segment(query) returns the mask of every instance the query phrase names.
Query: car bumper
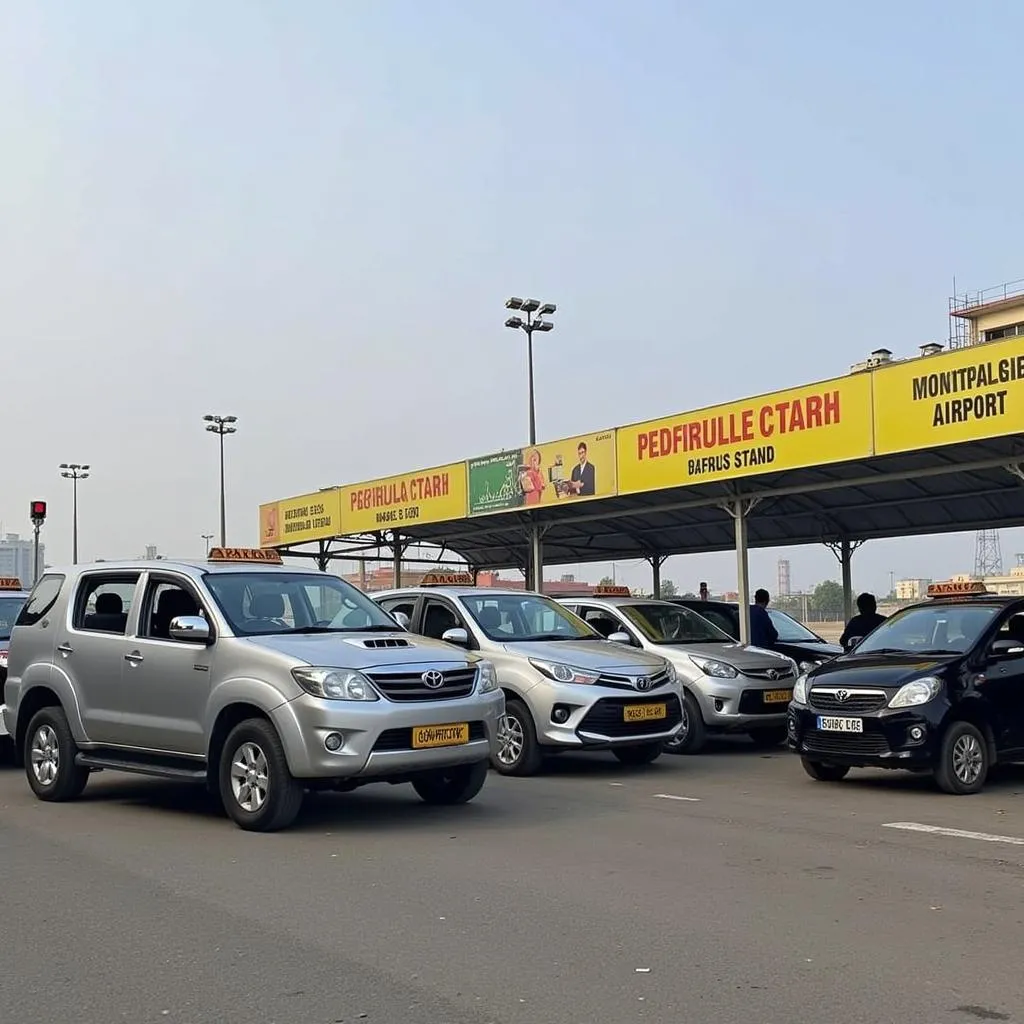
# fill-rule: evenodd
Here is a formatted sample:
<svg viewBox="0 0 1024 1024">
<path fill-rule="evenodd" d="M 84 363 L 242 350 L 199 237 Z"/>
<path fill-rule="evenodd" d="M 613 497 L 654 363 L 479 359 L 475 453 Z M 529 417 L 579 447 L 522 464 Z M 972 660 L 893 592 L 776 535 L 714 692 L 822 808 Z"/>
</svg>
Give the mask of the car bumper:
<svg viewBox="0 0 1024 1024">
<path fill-rule="evenodd" d="M 663 688 L 653 693 L 637 694 L 600 687 L 588 687 L 556 684 L 535 687 L 527 697 L 534 720 L 539 742 L 544 746 L 595 749 L 604 749 L 669 739 L 678 732 L 682 724 L 681 691 L 675 686 Z M 662 707 L 665 714 L 661 718 L 644 717 L 627 721 L 625 707 Z"/>
<path fill-rule="evenodd" d="M 279 707 L 271 714 L 281 736 L 291 772 L 297 778 L 324 779 L 345 779 L 402 777 L 428 770 L 487 760 L 498 748 L 498 723 L 504 712 L 504 694 L 500 691 L 455 700 L 398 703 L 385 700 L 365 703 L 320 700 L 305 694 Z M 469 742 L 419 749 L 413 747 L 412 732 L 419 726 L 467 725 Z M 337 751 L 328 750 L 325 742 L 330 734 L 340 734 L 343 742 Z"/>
<path fill-rule="evenodd" d="M 917 770 L 933 768 L 940 746 L 945 708 L 940 706 L 883 712 L 865 715 L 843 716 L 832 712 L 824 713 L 802 706 L 791 705 L 788 714 L 788 745 L 803 757 L 823 763 L 854 767 L 873 767 Z M 852 717 L 861 719 L 863 729 L 862 733 L 839 732 L 818 729 L 818 717 Z"/>
<path fill-rule="evenodd" d="M 718 731 L 733 732 L 747 732 L 753 729 L 785 726 L 787 722 L 787 710 L 795 679 L 791 677 L 768 687 L 763 681 L 740 677 L 727 686 L 715 677 L 703 677 L 699 682 L 689 685 L 699 704 L 703 721 L 708 728 Z M 765 701 L 765 694 L 788 695 L 785 701 Z"/>
</svg>

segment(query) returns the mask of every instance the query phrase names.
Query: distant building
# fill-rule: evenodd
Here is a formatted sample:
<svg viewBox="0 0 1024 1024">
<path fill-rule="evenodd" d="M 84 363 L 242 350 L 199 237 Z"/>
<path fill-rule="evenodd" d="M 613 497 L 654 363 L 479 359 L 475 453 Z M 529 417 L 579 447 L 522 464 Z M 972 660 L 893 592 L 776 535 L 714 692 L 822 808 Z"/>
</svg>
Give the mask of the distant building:
<svg viewBox="0 0 1024 1024">
<path fill-rule="evenodd" d="M 33 565 L 33 540 L 23 539 L 17 534 L 8 534 L 0 544 L 0 576 L 17 577 L 26 589 L 34 584 L 35 576 Z M 45 544 L 39 543 L 39 559 L 40 573 L 45 563 Z"/>
<path fill-rule="evenodd" d="M 783 598 L 791 596 L 792 592 L 791 585 L 791 564 L 789 559 L 779 559 L 777 566 L 777 584 L 776 593 L 777 597 Z"/>
<path fill-rule="evenodd" d="M 902 579 L 895 582 L 895 598 L 900 601 L 914 601 L 922 599 L 926 596 L 928 587 L 933 581 L 929 579 Z"/>
</svg>

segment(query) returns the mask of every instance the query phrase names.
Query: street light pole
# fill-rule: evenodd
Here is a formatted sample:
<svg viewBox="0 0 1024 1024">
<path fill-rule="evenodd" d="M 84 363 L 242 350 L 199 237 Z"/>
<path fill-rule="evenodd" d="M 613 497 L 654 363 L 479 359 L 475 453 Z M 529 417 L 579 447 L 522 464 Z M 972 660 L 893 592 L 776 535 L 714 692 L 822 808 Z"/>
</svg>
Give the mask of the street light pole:
<svg viewBox="0 0 1024 1024">
<path fill-rule="evenodd" d="M 62 478 L 72 479 L 73 489 L 73 564 L 78 564 L 78 521 L 77 488 L 78 481 L 86 479 L 90 476 L 88 464 L 71 464 L 63 463 L 59 466 Z"/>
<path fill-rule="evenodd" d="M 513 296 L 505 302 L 506 309 L 525 313 L 525 319 L 520 316 L 511 316 L 505 321 L 505 326 L 511 329 L 524 330 L 528 339 L 528 372 L 530 445 L 536 445 L 536 429 L 533 342 L 533 335 L 536 330 L 545 333 L 552 331 L 554 324 L 542 317 L 556 313 L 556 306 L 552 303 L 543 303 L 533 298 L 524 300 Z"/>
<path fill-rule="evenodd" d="M 210 543 L 213 538 L 213 534 L 202 534 L 201 536 L 205 543 L 206 553 L 208 556 L 210 549 Z"/>
<path fill-rule="evenodd" d="M 226 547 L 226 499 L 224 449 L 224 435 L 235 433 L 237 429 L 234 425 L 237 421 L 237 417 L 233 415 L 224 416 L 208 414 L 203 417 L 207 425 L 205 430 L 219 435 L 220 475 L 220 543 L 222 547 Z"/>
</svg>

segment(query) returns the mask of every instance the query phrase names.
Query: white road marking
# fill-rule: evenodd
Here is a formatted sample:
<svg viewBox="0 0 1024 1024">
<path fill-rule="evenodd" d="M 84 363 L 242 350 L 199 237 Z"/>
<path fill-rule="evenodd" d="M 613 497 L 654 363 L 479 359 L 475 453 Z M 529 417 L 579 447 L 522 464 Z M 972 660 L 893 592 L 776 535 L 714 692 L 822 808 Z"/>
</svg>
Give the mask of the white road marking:
<svg viewBox="0 0 1024 1024">
<path fill-rule="evenodd" d="M 700 802 L 700 799 L 691 797 L 668 794 L 662 793 L 654 794 L 654 798 L 686 802 Z"/>
<path fill-rule="evenodd" d="M 896 822 L 894 823 L 885 823 L 882 827 L 923 833 L 953 838 L 970 839 L 978 841 L 1024 846 L 1024 838 L 942 827 L 912 822 Z"/>
</svg>

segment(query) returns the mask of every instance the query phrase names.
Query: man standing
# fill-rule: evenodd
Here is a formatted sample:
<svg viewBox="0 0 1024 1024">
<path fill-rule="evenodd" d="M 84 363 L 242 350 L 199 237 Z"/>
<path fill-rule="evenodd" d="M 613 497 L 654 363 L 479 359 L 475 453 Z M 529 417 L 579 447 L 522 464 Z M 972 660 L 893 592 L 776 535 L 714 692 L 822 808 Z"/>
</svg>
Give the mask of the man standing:
<svg viewBox="0 0 1024 1024">
<path fill-rule="evenodd" d="M 767 610 L 770 599 L 768 591 L 762 588 L 755 591 L 755 602 L 750 609 L 750 622 L 751 630 L 750 639 L 751 645 L 771 650 L 778 639 L 778 633 L 772 622 Z"/>
<path fill-rule="evenodd" d="M 705 602 L 710 600 L 710 595 L 708 585 L 705 581 L 699 584 L 699 599 Z"/>
<path fill-rule="evenodd" d="M 588 462 L 588 450 L 585 442 L 580 442 L 578 446 L 578 464 L 572 468 L 571 483 L 576 496 L 594 496 L 596 492 L 595 467 Z"/>
<path fill-rule="evenodd" d="M 863 639 L 885 620 L 885 616 L 878 613 L 876 599 L 872 593 L 861 593 L 856 600 L 858 614 L 852 617 L 840 638 L 840 643 L 845 651 L 850 651 L 854 639 Z"/>
</svg>

